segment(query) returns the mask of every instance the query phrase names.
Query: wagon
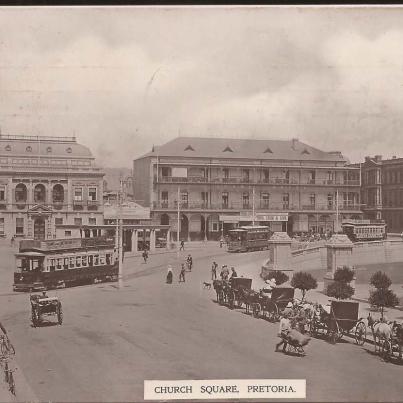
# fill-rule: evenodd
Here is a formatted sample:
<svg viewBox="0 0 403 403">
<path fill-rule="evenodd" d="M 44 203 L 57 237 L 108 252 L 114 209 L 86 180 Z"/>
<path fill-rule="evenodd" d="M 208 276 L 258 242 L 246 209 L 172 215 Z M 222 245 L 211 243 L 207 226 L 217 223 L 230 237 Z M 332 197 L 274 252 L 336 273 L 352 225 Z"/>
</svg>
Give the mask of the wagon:
<svg viewBox="0 0 403 403">
<path fill-rule="evenodd" d="M 229 280 L 229 286 L 226 290 L 227 296 L 227 301 L 230 308 L 234 308 L 236 306 L 241 307 L 244 301 L 244 290 L 251 290 L 252 283 L 252 279 L 248 278 L 240 277 L 234 277 Z"/>
<path fill-rule="evenodd" d="M 258 317 L 261 313 L 265 318 L 267 313 L 268 319 L 274 322 L 278 321 L 282 312 L 289 302 L 293 302 L 294 296 L 294 288 L 290 287 L 276 287 L 271 290 L 270 294 L 266 294 L 261 290 L 259 301 L 254 304 L 252 308 L 254 316 Z"/>
<path fill-rule="evenodd" d="M 61 301 L 56 297 L 49 297 L 37 295 L 30 295 L 31 309 L 31 318 L 33 326 L 36 327 L 40 325 L 44 316 L 56 316 L 59 324 L 61 325 L 63 321 L 63 317 L 62 306 Z"/>
<path fill-rule="evenodd" d="M 320 311 L 314 315 L 310 322 L 310 334 L 313 336 L 324 334 L 328 339 L 334 343 L 340 340 L 345 335 L 350 335 L 354 337 L 356 344 L 363 345 L 366 339 L 366 326 L 364 320 L 358 316 L 359 306 L 359 302 L 332 300 L 330 300 L 330 313 L 329 313 L 321 307 Z"/>
</svg>

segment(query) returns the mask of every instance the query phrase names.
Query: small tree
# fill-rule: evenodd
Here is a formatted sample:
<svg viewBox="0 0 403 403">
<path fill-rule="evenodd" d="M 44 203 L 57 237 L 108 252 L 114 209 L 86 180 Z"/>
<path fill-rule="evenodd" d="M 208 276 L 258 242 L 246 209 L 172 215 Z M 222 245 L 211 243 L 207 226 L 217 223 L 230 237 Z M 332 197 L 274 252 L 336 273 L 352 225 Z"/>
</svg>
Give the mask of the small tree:
<svg viewBox="0 0 403 403">
<path fill-rule="evenodd" d="M 354 276 L 354 271 L 347 266 L 343 266 L 342 268 L 338 268 L 335 273 L 334 276 L 334 280 L 340 282 L 348 284 L 349 283 L 353 280 Z"/>
<path fill-rule="evenodd" d="M 378 307 L 381 308 L 381 316 L 383 319 L 384 313 L 384 307 L 394 307 L 399 304 L 399 300 L 395 293 L 391 290 L 389 288 L 392 283 L 390 279 L 384 272 L 378 271 L 372 276 L 370 280 L 370 284 L 374 286 L 376 290 L 370 291 L 369 303 Z"/>
<path fill-rule="evenodd" d="M 302 271 L 294 274 L 291 281 L 291 286 L 295 288 L 300 289 L 302 293 L 302 300 L 306 299 L 305 298 L 305 295 L 308 290 L 314 289 L 318 287 L 317 281 L 310 273 L 302 272 Z"/>
<path fill-rule="evenodd" d="M 349 283 L 353 280 L 354 276 L 354 271 L 347 266 L 342 267 L 337 269 L 334 275 L 334 282 L 328 285 L 326 292 L 326 295 L 339 299 L 346 299 L 350 298 L 354 293 L 354 289 Z"/>
<path fill-rule="evenodd" d="M 288 281 L 289 279 L 288 275 L 287 275 L 283 272 L 279 270 L 275 270 L 265 275 L 264 280 L 270 279 L 274 278 L 276 282 L 276 285 L 280 285 Z"/>
<path fill-rule="evenodd" d="M 391 285 L 392 283 L 390 279 L 384 272 L 378 271 L 377 272 L 373 274 L 370 280 L 370 284 L 374 286 L 377 289 L 388 289 Z"/>
<path fill-rule="evenodd" d="M 337 281 L 334 282 L 328 285 L 326 292 L 327 295 L 338 299 L 349 299 L 354 293 L 354 289 L 348 284 L 343 282 Z"/>
</svg>

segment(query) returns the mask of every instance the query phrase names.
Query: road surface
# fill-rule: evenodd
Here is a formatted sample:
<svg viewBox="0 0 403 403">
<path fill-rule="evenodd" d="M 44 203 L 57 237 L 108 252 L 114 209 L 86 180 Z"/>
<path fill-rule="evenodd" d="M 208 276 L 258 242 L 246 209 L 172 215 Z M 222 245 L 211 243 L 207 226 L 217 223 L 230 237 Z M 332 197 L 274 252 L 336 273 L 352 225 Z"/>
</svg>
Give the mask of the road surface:
<svg viewBox="0 0 403 403">
<path fill-rule="evenodd" d="M 148 379 L 253 379 L 280 378 L 307 379 L 307 401 L 401 401 L 403 395 L 402 366 L 386 363 L 372 353 L 373 346 L 360 347 L 350 342 L 333 345 L 321 340 L 312 339 L 307 349 L 307 356 L 300 358 L 274 352 L 278 325 L 254 318 L 239 310 L 231 310 L 216 303 L 214 290 L 205 290 L 202 285 L 203 281 L 209 281 L 211 262 L 215 258 L 218 264 L 234 265 L 239 275 L 257 272 L 268 252 L 257 252 L 245 254 L 223 254 L 222 250 L 212 246 L 211 251 L 194 253 L 194 270 L 186 275 L 186 284 L 178 283 L 179 270 L 175 254 L 154 255 L 147 264 L 141 263 L 140 258 L 126 259 L 124 287 L 120 290 L 112 283 L 66 289 L 57 292 L 63 302 L 64 320 L 63 326 L 53 325 L 51 318 L 47 326 L 31 328 L 28 294 L 12 293 L 3 284 L 0 296 L 3 323 L 7 328 L 17 351 L 17 363 L 35 399 L 45 401 L 141 401 L 143 397 L 143 380 Z M 175 263 L 173 285 L 165 284 L 166 266 L 168 262 Z"/>
</svg>

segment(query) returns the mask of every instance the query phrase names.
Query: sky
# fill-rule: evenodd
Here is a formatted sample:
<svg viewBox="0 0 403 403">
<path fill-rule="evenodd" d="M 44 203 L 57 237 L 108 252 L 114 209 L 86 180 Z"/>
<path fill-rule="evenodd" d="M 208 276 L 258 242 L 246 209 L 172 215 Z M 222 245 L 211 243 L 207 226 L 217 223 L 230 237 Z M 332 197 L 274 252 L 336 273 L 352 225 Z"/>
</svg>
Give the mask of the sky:
<svg viewBox="0 0 403 403">
<path fill-rule="evenodd" d="M 3 134 L 62 136 L 76 136 L 79 142 L 89 147 L 100 165 L 112 167 L 131 167 L 133 159 L 178 136 L 278 139 L 294 138 L 325 151 L 341 151 L 352 162 L 360 162 L 368 155 L 382 154 L 384 158 L 403 157 L 403 8 L 280 7 L 176 7 L 162 8 L 154 7 L 0 8 L 0 129 Z"/>
</svg>

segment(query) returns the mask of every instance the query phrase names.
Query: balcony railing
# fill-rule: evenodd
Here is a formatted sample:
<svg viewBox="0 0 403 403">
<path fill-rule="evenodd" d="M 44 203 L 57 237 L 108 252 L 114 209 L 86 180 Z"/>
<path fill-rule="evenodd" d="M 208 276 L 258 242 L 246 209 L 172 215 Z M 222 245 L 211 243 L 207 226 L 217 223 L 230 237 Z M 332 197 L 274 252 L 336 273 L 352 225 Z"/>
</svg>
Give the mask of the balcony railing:
<svg viewBox="0 0 403 403">
<path fill-rule="evenodd" d="M 261 184 L 280 185 L 298 185 L 329 186 L 360 186 L 360 180 L 349 180 L 341 181 L 317 179 L 300 180 L 301 182 L 293 178 L 267 178 L 259 179 L 239 177 L 230 177 L 226 178 L 216 177 L 209 178 L 203 177 L 176 177 L 160 176 L 157 182 L 157 177 L 155 176 L 153 181 L 160 183 L 191 183 L 195 184 L 199 183 L 220 184 L 253 184 L 257 185 Z"/>
<path fill-rule="evenodd" d="M 256 202 L 255 207 L 255 211 L 269 210 L 282 211 L 305 211 L 310 212 L 314 211 L 327 212 L 335 212 L 335 206 L 331 206 L 327 204 L 305 205 L 299 206 L 295 204 L 285 204 L 281 202 L 277 203 L 262 203 Z M 208 203 L 200 201 L 189 201 L 186 203 L 181 203 L 180 208 L 182 210 L 239 210 L 237 211 L 245 210 L 252 211 L 253 207 L 251 203 L 247 205 L 241 202 L 230 202 L 226 203 L 218 202 Z M 167 201 L 161 202 L 153 202 L 153 209 L 158 209 L 177 210 L 177 205 L 176 201 L 171 202 Z M 361 211 L 361 205 L 357 204 L 345 204 L 339 203 L 339 211 L 352 211 L 356 212 Z"/>
</svg>

